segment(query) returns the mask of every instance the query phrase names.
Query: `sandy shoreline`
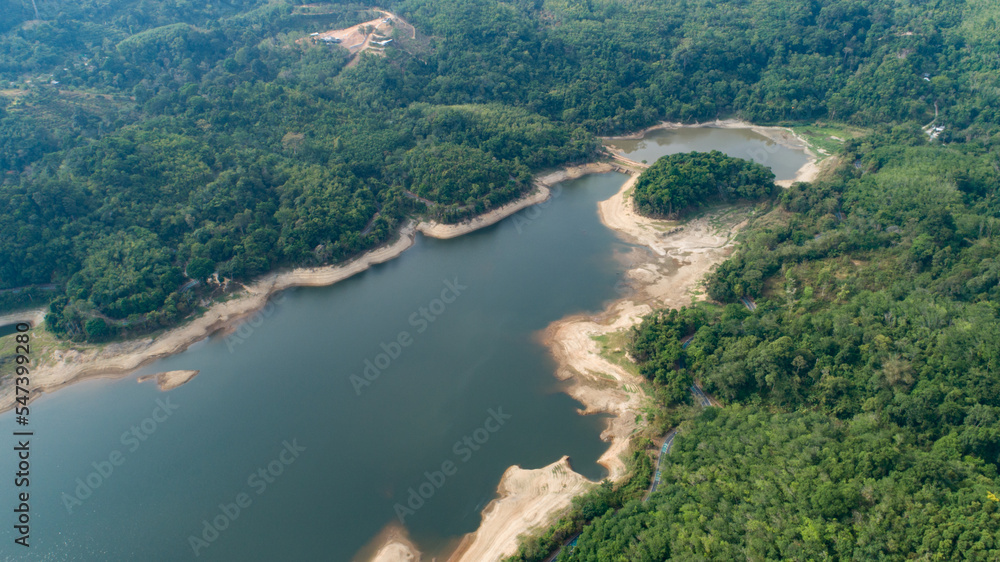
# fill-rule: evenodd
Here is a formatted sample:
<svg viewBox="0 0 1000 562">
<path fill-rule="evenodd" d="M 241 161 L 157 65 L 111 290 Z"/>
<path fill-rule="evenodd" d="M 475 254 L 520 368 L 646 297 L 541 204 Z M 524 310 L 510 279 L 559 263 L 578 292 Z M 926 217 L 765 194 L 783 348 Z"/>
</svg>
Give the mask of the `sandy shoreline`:
<svg viewBox="0 0 1000 562">
<path fill-rule="evenodd" d="M 454 238 L 496 223 L 510 215 L 520 210 L 547 200 L 550 196 L 550 191 L 545 185 L 539 185 L 532 193 L 525 197 L 491 211 L 475 217 L 470 220 L 455 224 L 444 224 L 433 221 L 421 222 L 416 229 L 425 235 L 435 238 L 444 239 Z"/>
<path fill-rule="evenodd" d="M 735 234 L 746 222 L 738 210 L 720 230 L 708 215 L 692 220 L 677 231 L 677 223 L 649 219 L 636 214 L 626 196 L 638 175 L 631 176 L 614 196 L 598 205 L 601 221 L 628 241 L 647 248 L 636 253 L 627 273 L 636 293 L 615 302 L 595 317 L 571 317 L 552 323 L 543 335 L 558 363 L 557 377 L 571 382 L 567 392 L 586 406 L 582 413 L 608 412 L 614 415 L 601 437 L 611 444 L 599 461 L 615 480 L 622 478 L 625 467 L 620 457 L 640 425 L 635 421 L 647 399 L 637 390 L 639 378 L 603 357 L 593 337 L 630 328 L 656 308 L 684 306 L 699 296 L 694 293 L 707 272 L 731 253 Z M 151 362 L 179 352 L 221 330 L 228 329 L 264 307 L 272 294 L 292 287 L 329 285 L 396 257 L 412 246 L 417 231 L 434 238 L 451 238 L 489 226 L 522 209 L 546 200 L 552 184 L 589 174 L 616 170 L 612 163 L 602 162 L 567 168 L 535 177 L 536 189 L 526 197 L 458 225 L 409 222 L 401 229 L 397 240 L 340 265 L 272 273 L 256 281 L 234 299 L 214 304 L 202 315 L 181 326 L 154 337 L 97 347 L 54 351 L 48 362 L 33 369 L 32 385 L 37 391 L 51 392 L 75 382 L 93 378 L 122 377 Z M 496 560 L 515 551 L 519 535 L 549 523 L 569 506 L 571 499 L 595 484 L 572 470 L 566 458 L 535 471 L 510 466 L 498 486 L 499 497 L 485 507 L 479 529 L 464 538 L 449 560 L 473 561 Z M 374 560 L 420 560 L 420 554 L 402 531 L 380 536 Z M 14 400 L 13 388 L 0 388 L 0 413 L 12 407 Z M 799 173 L 795 181 L 810 181 L 818 171 L 813 159 Z M 737 122 L 718 122 L 709 126 L 739 126 Z M 663 123 L 646 131 L 676 125 Z M 775 128 L 788 135 L 788 129 Z"/>
<path fill-rule="evenodd" d="M 682 223 L 647 218 L 636 213 L 628 196 L 638 177 L 637 169 L 613 197 L 598 204 L 601 222 L 627 241 L 647 250 L 635 254 L 626 274 L 636 293 L 612 303 L 595 317 L 575 316 L 554 322 L 545 331 L 544 340 L 558 363 L 556 376 L 571 383 L 566 392 L 586 406 L 581 414 L 608 413 L 613 415 L 600 438 L 611 443 L 598 462 L 609 470 L 609 478 L 616 482 L 626 475 L 622 454 L 627 452 L 632 436 L 641 429 L 636 420 L 649 400 L 638 390 L 641 379 L 605 358 L 594 338 L 628 329 L 640 323 L 644 316 L 659 308 L 679 308 L 704 297 L 699 289 L 710 270 L 729 256 L 735 247 L 735 236 L 747 223 L 752 211 L 745 207 L 705 215 Z M 532 499 L 507 492 L 515 485 L 525 490 L 534 487 L 522 480 L 531 477 L 542 481 L 557 463 L 537 470 L 505 473 L 498 489 L 499 496 L 486 507 L 479 530 L 463 538 L 461 545 L 448 560 L 463 562 L 500 559 L 516 552 L 518 536 L 557 519 L 565 507 L 551 504 L 543 491 Z M 797 181 L 807 182 L 815 179 L 820 170 L 807 142 L 789 129 L 777 127 L 757 127 L 744 122 L 729 120 L 697 125 L 730 128 L 749 128 L 781 144 L 806 151 L 810 158 L 793 179 L 775 183 L 787 187 Z M 663 123 L 625 138 L 640 138 L 651 130 L 691 126 L 672 123 Z M 647 167 L 635 162 L 638 169 Z"/>
<path fill-rule="evenodd" d="M 565 511 L 570 507 L 572 499 L 593 487 L 594 483 L 572 470 L 568 457 L 564 457 L 549 466 L 532 470 L 526 470 L 516 466 L 509 467 L 502 476 L 498 491 L 500 498 L 487 505 L 482 514 L 482 522 L 478 531 L 465 536 L 449 560 L 471 561 L 478 562 L 497 560 L 498 553 L 508 553 L 507 545 L 516 544 L 518 536 L 528 531 L 543 527 L 550 523 L 553 515 Z"/>
<path fill-rule="evenodd" d="M 142 376 L 137 379 L 137 382 L 142 383 L 151 380 L 155 380 L 160 391 L 168 391 L 178 387 L 188 382 L 201 372 L 197 370 L 178 370 Z"/>
<path fill-rule="evenodd" d="M 451 238 L 494 224 L 526 207 L 546 200 L 550 195 L 548 187 L 566 179 L 611 169 L 609 164 L 590 163 L 543 174 L 534 179 L 535 190 L 523 198 L 462 223 L 454 225 L 410 221 L 402 227 L 396 240 L 342 264 L 271 273 L 246 286 L 245 290 L 229 300 L 215 303 L 204 313 L 175 328 L 154 336 L 109 344 L 105 346 L 81 345 L 69 349 L 53 351 L 50 357 L 32 370 L 33 399 L 43 393 L 49 393 L 83 380 L 103 378 L 120 378 L 154 361 L 183 351 L 191 345 L 220 331 L 233 328 L 242 320 L 262 309 L 273 294 L 294 287 L 309 287 L 326 286 L 348 278 L 373 266 L 393 259 L 413 245 L 416 231 L 433 238 Z M 10 314 L 3 317 L 11 322 L 30 321 L 37 325 L 44 320 L 44 308 Z M 13 384 L 7 384 L 0 389 L 0 413 L 13 408 L 15 396 Z"/>
<path fill-rule="evenodd" d="M 797 182 L 810 182 L 816 179 L 820 171 L 817 161 L 818 156 L 807 141 L 789 128 L 774 126 L 760 126 L 738 119 L 727 119 L 691 124 L 687 124 L 676 122 L 662 122 L 658 124 L 628 135 L 603 137 L 605 141 L 622 140 L 640 140 L 651 131 L 688 128 L 707 128 L 748 129 L 775 142 L 787 148 L 804 151 L 809 157 L 809 161 L 800 168 L 793 179 L 775 181 L 777 185 L 787 188 Z M 627 161 L 627 157 L 616 153 L 614 158 Z M 630 163 L 643 167 L 648 167 L 635 162 Z"/>
<path fill-rule="evenodd" d="M 0 326 L 10 325 L 20 323 L 28 323 L 33 326 L 37 326 L 44 322 L 47 309 L 43 308 L 20 311 L 3 315 L 0 315 Z"/>
<path fill-rule="evenodd" d="M 527 196 L 493 210 L 457 224 L 442 224 L 434 221 L 422 222 L 417 226 L 417 230 L 430 237 L 441 239 L 448 239 L 460 236 L 494 224 L 507 217 L 525 208 L 546 201 L 551 195 L 549 187 L 557 183 L 589 174 L 610 171 L 612 168 L 610 164 L 599 162 L 565 168 L 538 176 L 534 181 L 536 189 Z"/>
<path fill-rule="evenodd" d="M 621 331 L 638 324 L 644 316 L 658 308 L 683 306 L 700 297 L 694 293 L 710 269 L 727 258 L 735 245 L 734 236 L 745 224 L 749 209 L 736 210 L 723 217 L 707 215 L 688 221 L 679 231 L 675 222 L 648 219 L 635 213 L 626 196 L 637 178 L 637 174 L 629 178 L 614 196 L 598 204 L 601 221 L 627 241 L 645 247 L 635 254 L 627 272 L 635 293 L 612 303 L 595 317 L 576 316 L 556 321 L 546 329 L 543 338 L 558 362 L 557 377 L 570 383 L 566 392 L 586 406 L 580 414 L 609 413 L 613 415 L 601 436 L 610 446 L 598 461 L 609 470 L 609 478 L 617 481 L 626 475 L 622 454 L 627 452 L 631 438 L 640 428 L 636 420 L 649 400 L 639 390 L 640 378 L 604 357 L 594 337 Z M 570 505 L 552 501 L 543 485 L 560 462 L 534 471 L 507 471 L 498 488 L 499 497 L 486 506 L 479 529 L 466 537 L 448 560 L 454 562 L 494 561 L 514 553 L 517 547 L 517 537 L 552 522 Z M 586 480 L 583 491 L 595 484 L 576 472 L 566 478 Z M 541 490 L 535 497 L 526 497 L 526 490 Z M 723 228 L 714 227 L 712 219 L 721 220 Z M 519 495 L 510 493 L 511 489 L 523 490 Z"/>
</svg>

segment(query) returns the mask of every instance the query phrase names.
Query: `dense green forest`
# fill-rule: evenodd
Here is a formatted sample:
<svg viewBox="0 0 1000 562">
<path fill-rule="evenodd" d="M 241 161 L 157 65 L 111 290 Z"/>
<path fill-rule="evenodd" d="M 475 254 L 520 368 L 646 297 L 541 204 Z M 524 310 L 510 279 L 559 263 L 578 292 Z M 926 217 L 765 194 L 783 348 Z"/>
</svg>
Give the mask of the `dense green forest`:
<svg viewBox="0 0 1000 562">
<path fill-rule="evenodd" d="M 409 0 L 380 3 L 416 26 L 378 55 L 363 55 L 351 66 L 345 49 L 296 41 L 314 33 L 374 18 L 373 2 L 314 4 L 236 0 L 195 5 L 184 1 L 86 0 L 75 2 L 0 0 L 0 197 L 11 203 L 0 210 L 0 291 L 0 307 L 11 309 L 53 300 L 50 328 L 69 337 L 93 339 L 136 334 L 174 323 L 220 290 L 201 282 L 206 273 L 243 281 L 277 267 L 340 261 L 393 237 L 402 221 L 416 212 L 442 221 L 458 221 L 517 197 L 531 188 L 529 176 L 541 168 L 594 158 L 595 135 L 634 129 L 664 118 L 689 121 L 733 115 L 759 122 L 830 119 L 870 126 L 892 121 L 942 125 L 941 142 L 984 140 L 992 134 L 998 105 L 997 8 L 983 0 L 937 0 L 917 4 L 847 0 L 696 2 Z"/>
<path fill-rule="evenodd" d="M 0 221 L 0 311 L 49 304 L 48 328 L 65 337 L 95 341 L 138 334 L 174 324 L 223 291 L 210 277 L 247 281 L 274 268 L 339 262 L 392 238 L 411 216 L 456 222 L 524 195 L 538 170 L 597 157 L 597 135 L 634 130 L 664 119 L 689 122 L 733 116 L 760 123 L 792 124 L 824 120 L 866 126 L 876 133 L 846 143 L 825 179 L 773 194 L 768 173 L 714 154 L 662 160 L 645 175 L 635 197 L 642 212 L 672 216 L 708 200 L 768 197 L 734 255 L 709 276 L 706 304 L 652 314 L 634 333 L 630 351 L 653 388 L 658 411 L 653 427 L 681 427 L 657 493 L 641 502 L 652 468 L 642 441 L 629 461 L 630 477 L 616 487 L 607 483 L 579 500 L 558 524 L 523 544 L 516 560 L 540 560 L 581 528 L 580 541 L 559 560 L 768 559 L 997 559 L 1000 548 L 1000 377 L 1000 6 L 991 0 L 749 0 L 729 1 L 403 0 L 378 3 L 415 25 L 381 53 L 351 59 L 343 48 L 300 41 L 310 34 L 376 18 L 372 3 L 223 0 L 196 4 L 182 0 L 0 0 Z M 699 411 L 686 405 L 695 380 L 727 406 Z M 757 299 L 754 312 L 739 303 L 744 296 Z M 930 140 L 927 125 L 943 128 Z"/>
<path fill-rule="evenodd" d="M 660 158 L 640 175 L 632 193 L 632 199 L 636 209 L 644 215 L 676 218 L 692 208 L 715 202 L 734 202 L 740 200 L 759 200 L 772 194 L 776 188 L 774 182 L 775 174 L 763 165 L 728 156 L 714 150 L 708 153 L 695 152 L 669 155 Z"/>
<path fill-rule="evenodd" d="M 129 35 L 122 32 L 148 20 L 113 20 L 102 41 L 90 43 L 84 56 L 58 41 L 49 46 L 38 34 L 38 21 L 5 37 L 14 44 L 34 36 L 36 48 L 70 66 L 53 74 L 52 83 L 32 87 L 22 73 L 44 64 L 46 57 L 6 57 L 7 68 L 29 88 L 3 111 L 4 122 L 27 132 L 9 137 L 2 162 L 7 173 L 0 189 L 9 204 L 2 213 L 0 289 L 56 284 L 58 292 L 12 292 L 3 304 L 11 308 L 53 298 L 47 327 L 66 336 L 96 340 L 148 331 L 171 324 L 193 311 L 214 286 L 191 286 L 217 272 L 219 277 L 245 281 L 279 266 L 337 262 L 390 239 L 405 218 L 415 212 L 454 222 L 508 202 L 531 189 L 531 171 L 592 157 L 597 143 L 590 134 L 519 108 L 492 103 L 454 105 L 421 103 L 399 67 L 375 56 L 363 56 L 353 71 L 343 72 L 346 54 L 330 47 L 300 46 L 291 40 L 307 31 L 362 22 L 375 14 L 349 5 L 318 16 L 297 15 L 291 5 L 273 4 L 252 12 L 211 20 L 209 14 L 189 13 L 186 22 L 158 25 L 176 17 L 164 4 L 148 18 L 151 29 Z M 61 19 L 95 16 L 85 11 L 59 15 Z M 427 209 L 418 196 L 436 203 Z M 120 41 L 107 43 L 117 29 Z"/>
<path fill-rule="evenodd" d="M 629 351 L 653 385 L 664 425 L 671 425 L 690 400 L 689 387 L 695 380 L 727 406 L 687 418 L 666 461 L 661 488 L 645 503 L 635 499 L 596 518 L 558 560 L 770 559 L 996 559 L 1000 554 L 1000 268 L 1000 139 L 943 146 L 929 144 L 919 127 L 905 126 L 846 143 L 838 157 L 842 164 L 827 178 L 782 192 L 769 212 L 749 226 L 736 253 L 708 276 L 709 303 L 655 313 L 633 330 Z M 518 560 L 536 560 L 537 541 L 526 543 Z M 757 306 L 752 312 L 737 299 L 754 296 Z"/>
<path fill-rule="evenodd" d="M 598 562 L 647 562 L 671 559 L 720 560 L 878 560 L 882 559 L 995 560 L 1000 552 L 996 534 L 1000 509 L 990 496 L 996 485 L 996 466 L 962 460 L 953 448 L 941 447 L 923 450 L 895 426 L 883 424 L 875 412 L 841 421 L 810 410 L 775 414 L 757 406 L 735 406 L 708 409 L 677 437 L 669 463 L 664 466 L 660 486 L 647 503 L 635 501 L 610 516 L 601 517 L 585 529 L 572 553 L 558 559 Z"/>
</svg>

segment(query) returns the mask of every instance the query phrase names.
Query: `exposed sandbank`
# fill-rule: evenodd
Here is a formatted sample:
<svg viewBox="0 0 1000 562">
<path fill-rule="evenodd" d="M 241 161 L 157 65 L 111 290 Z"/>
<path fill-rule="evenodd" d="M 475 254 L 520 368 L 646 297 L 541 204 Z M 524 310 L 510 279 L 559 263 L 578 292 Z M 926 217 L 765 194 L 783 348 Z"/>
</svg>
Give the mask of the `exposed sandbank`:
<svg viewBox="0 0 1000 562">
<path fill-rule="evenodd" d="M 356 560 L 369 560 L 373 562 L 420 562 L 422 558 L 421 554 L 410 539 L 406 529 L 397 523 L 393 522 L 386 527 L 352 558 Z"/>
<path fill-rule="evenodd" d="M 491 502 L 483 511 L 481 525 L 477 531 L 465 536 L 449 560 L 476 562 L 495 561 L 512 553 L 509 544 L 516 544 L 518 536 L 524 533 L 548 525 L 554 515 L 564 512 L 569 508 L 573 498 L 585 492 L 595 485 L 584 477 L 572 470 L 567 456 L 544 468 L 526 470 L 514 465 L 505 471 L 498 489 L 499 498 Z"/>
<path fill-rule="evenodd" d="M 460 236 L 496 223 L 508 216 L 524 208 L 543 202 L 549 198 L 550 192 L 546 186 L 540 185 L 528 196 L 468 220 L 455 224 L 444 224 L 434 221 L 422 222 L 416 227 L 420 232 L 433 238 L 448 239 Z"/>
<path fill-rule="evenodd" d="M 551 196 L 548 187 L 560 182 L 580 177 L 587 174 L 604 172 L 612 170 L 611 165 L 606 163 L 590 163 L 562 169 L 539 176 L 535 180 L 536 189 L 527 196 L 493 210 L 456 224 L 443 224 L 432 221 L 420 223 L 416 228 L 422 233 L 433 238 L 446 239 L 453 238 L 492 225 L 524 208 L 546 201 Z"/>
<path fill-rule="evenodd" d="M 627 451 L 631 438 L 640 428 L 636 420 L 649 400 L 638 389 L 641 382 L 638 377 L 604 358 L 594 337 L 629 329 L 656 308 L 684 306 L 701 297 L 695 292 L 707 272 L 731 253 L 735 234 L 746 222 L 747 207 L 692 219 L 678 231 L 676 222 L 649 219 L 635 213 L 627 196 L 637 177 L 632 175 L 615 195 L 599 204 L 600 221 L 628 241 L 646 247 L 634 253 L 626 275 L 633 286 L 634 294 L 614 302 L 597 316 L 576 316 L 553 322 L 542 336 L 558 363 L 557 377 L 570 383 L 567 392 L 586 406 L 582 414 L 613 413 L 601 437 L 611 444 L 598 462 L 609 470 L 609 478 L 616 481 L 627 475 L 621 455 Z M 466 536 L 449 561 L 468 562 L 499 559 L 516 552 L 518 536 L 557 520 L 566 507 L 548 496 L 545 485 L 557 463 L 534 471 L 507 470 L 499 486 L 499 496 L 486 507 L 479 530 Z M 569 481 L 578 481 L 582 492 L 594 484 L 573 471 Z M 506 493 L 512 489 L 522 490 L 517 494 Z"/>
<path fill-rule="evenodd" d="M 488 504 L 482 513 L 482 521 L 477 531 L 466 535 L 447 559 L 451 561 L 485 562 L 499 560 L 512 552 L 510 545 L 516 545 L 518 537 L 527 531 L 538 529 L 550 523 L 553 517 L 568 510 L 573 498 L 584 493 L 596 484 L 571 469 L 568 456 L 540 469 L 527 470 L 517 466 L 511 466 L 504 473 L 497 491 L 499 497 Z M 369 545 L 362 549 L 359 557 L 374 562 L 415 562 L 421 560 L 421 554 L 410 540 L 403 529 L 394 523 L 388 526 Z"/>
<path fill-rule="evenodd" d="M 215 303 L 205 312 L 182 325 L 154 336 L 99 346 L 82 344 L 52 351 L 46 359 L 32 370 L 32 397 L 51 392 L 82 380 L 123 377 L 151 362 L 183 351 L 193 344 L 217 332 L 233 328 L 241 321 L 264 307 L 272 294 L 294 287 L 327 286 L 357 274 L 374 265 L 393 259 L 412 246 L 417 231 L 434 238 L 450 238 L 488 226 L 528 206 L 544 201 L 549 195 L 548 187 L 561 181 L 591 173 L 611 170 L 608 164 L 592 163 L 548 172 L 535 178 L 535 190 L 523 198 L 458 225 L 444 225 L 426 222 L 415 224 L 412 220 L 402 227 L 396 240 L 342 264 L 271 273 L 257 280 L 228 300 Z M 15 400 L 13 379 L 0 386 L 0 413 L 12 408 Z M 15 322 L 30 319 L 38 325 L 43 321 L 45 311 L 41 309 L 8 315 Z"/>
<path fill-rule="evenodd" d="M 160 391 L 168 391 L 176 388 L 188 382 L 201 372 L 197 370 L 178 370 L 142 376 L 136 380 L 140 383 L 155 379 L 158 387 Z"/>
<path fill-rule="evenodd" d="M 0 315 L 0 326 L 11 325 L 21 323 L 26 323 L 30 324 L 34 327 L 43 323 L 47 310 L 44 308 L 26 310 Z"/>
</svg>

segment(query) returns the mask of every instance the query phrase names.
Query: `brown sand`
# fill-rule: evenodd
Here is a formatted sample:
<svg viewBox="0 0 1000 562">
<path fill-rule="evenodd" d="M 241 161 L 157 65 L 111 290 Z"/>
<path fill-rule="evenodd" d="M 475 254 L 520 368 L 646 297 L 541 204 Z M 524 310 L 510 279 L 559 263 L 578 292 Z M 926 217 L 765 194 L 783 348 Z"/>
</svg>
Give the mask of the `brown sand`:
<svg viewBox="0 0 1000 562">
<path fill-rule="evenodd" d="M 636 289 L 635 295 L 617 301 L 595 317 L 577 316 L 555 322 L 545 331 L 544 340 L 559 363 L 557 376 L 570 382 L 568 393 L 585 405 L 584 414 L 602 412 L 614 414 L 601 437 L 611 445 L 598 461 L 610 471 L 609 479 L 617 480 L 625 476 L 625 464 L 620 456 L 627 451 L 631 437 L 640 428 L 636 420 L 649 400 L 643 393 L 625 390 L 639 388 L 639 378 L 604 357 L 593 337 L 629 329 L 656 308 L 682 306 L 701 296 L 694 294 L 707 272 L 727 257 L 733 248 L 735 233 L 744 225 L 749 209 L 731 211 L 724 217 L 709 215 L 690 221 L 677 231 L 677 223 L 649 219 L 634 212 L 627 195 L 637 178 L 633 175 L 611 199 L 598 203 L 602 222 L 628 241 L 644 246 L 649 250 L 632 264 L 627 274 Z M 466 537 L 449 560 L 466 562 L 495 561 L 516 552 L 518 537 L 557 519 L 568 504 L 550 496 L 548 471 L 560 463 L 536 471 L 521 471 L 515 467 L 507 470 L 500 484 L 500 496 L 487 506 L 479 529 Z M 576 472 L 563 481 L 568 488 L 576 482 L 585 491 L 585 479 Z M 521 490 L 520 494 L 504 494 L 511 489 Z M 723 225 L 715 228 L 713 221 Z"/>
<path fill-rule="evenodd" d="M 606 163 L 591 163 L 583 165 L 565 168 L 538 176 L 534 181 L 536 188 L 533 192 L 522 198 L 463 222 L 456 224 L 441 224 L 434 221 L 422 222 L 416 227 L 420 232 L 433 238 L 446 239 L 452 238 L 492 225 L 524 208 L 540 203 L 548 199 L 550 195 L 549 187 L 557 183 L 580 177 L 587 174 L 611 171 L 611 165 Z"/>
<path fill-rule="evenodd" d="M 547 197 L 549 186 L 557 182 L 595 172 L 611 170 L 608 164 L 588 164 L 546 173 L 536 178 L 537 190 L 523 199 L 486 213 L 484 220 L 477 218 L 460 225 L 437 225 L 433 223 L 405 224 L 395 242 L 370 251 L 344 264 L 272 273 L 256 281 L 232 299 L 214 304 L 205 313 L 183 325 L 151 337 L 99 346 L 82 344 L 56 350 L 32 370 L 32 398 L 82 380 L 97 378 L 119 378 L 153 361 L 183 351 L 192 344 L 220 331 L 231 329 L 247 317 L 263 308 L 274 293 L 294 287 L 330 285 L 398 256 L 412 245 L 415 234 L 418 230 L 428 236 L 450 238 L 491 224 Z M 14 406 L 15 392 L 12 379 L 0 386 L 0 413 Z M 45 309 L 4 315 L 13 322 L 30 321 L 39 325 L 44 319 Z"/>
<path fill-rule="evenodd" d="M 528 470 L 513 466 L 505 471 L 498 489 L 499 498 L 493 501 L 484 509 L 481 524 L 477 532 L 465 536 L 449 560 L 480 562 L 499 560 L 502 556 L 513 553 L 509 545 L 516 545 L 518 536 L 525 532 L 540 528 L 550 523 L 553 517 L 567 510 L 574 498 L 596 485 L 572 470 L 568 458 L 564 457 L 558 461 L 543 468 Z"/>
<path fill-rule="evenodd" d="M 494 210 L 477 216 L 469 220 L 456 224 L 444 224 L 433 221 L 421 222 L 416 228 L 426 236 L 442 239 L 448 239 L 460 236 L 496 223 L 508 216 L 522 209 L 542 202 L 548 199 L 550 195 L 549 189 L 543 185 L 539 185 L 531 194 Z"/>
<path fill-rule="evenodd" d="M 20 323 L 28 323 L 34 327 L 42 324 L 47 311 L 45 308 L 39 308 L 11 313 L 0 316 L 0 326 L 3 326 Z"/>
<path fill-rule="evenodd" d="M 136 380 L 140 383 L 150 380 L 156 380 L 158 387 L 160 391 L 168 391 L 176 388 L 188 382 L 201 372 L 197 370 L 178 370 L 142 376 Z"/>
<path fill-rule="evenodd" d="M 396 522 L 390 524 L 385 528 L 356 555 L 353 559 L 368 559 L 374 562 L 420 562 L 421 554 L 409 538 L 407 530 Z"/>
</svg>

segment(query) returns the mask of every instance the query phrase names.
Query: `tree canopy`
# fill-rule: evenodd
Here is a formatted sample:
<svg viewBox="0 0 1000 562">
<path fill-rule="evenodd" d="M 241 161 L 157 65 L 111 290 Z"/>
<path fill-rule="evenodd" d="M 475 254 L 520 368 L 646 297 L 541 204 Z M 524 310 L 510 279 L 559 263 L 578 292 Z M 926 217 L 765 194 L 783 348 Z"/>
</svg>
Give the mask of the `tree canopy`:
<svg viewBox="0 0 1000 562">
<path fill-rule="evenodd" d="M 182 1 L 96 0 L 67 3 L 0 0 L 0 196 L 11 204 L 0 211 L 0 290 L 15 289 L 0 307 L 27 306 L 59 297 L 51 326 L 64 334 L 85 336 L 84 318 L 104 318 L 112 335 L 127 336 L 177 322 L 213 291 L 205 282 L 190 288 L 188 274 L 210 270 L 240 281 L 279 267 L 337 262 L 386 241 L 414 214 L 452 223 L 507 202 L 531 189 L 530 175 L 541 169 L 594 158 L 596 135 L 635 129 L 663 120 L 693 121 L 731 115 L 758 122 L 828 119 L 870 126 L 935 122 L 942 142 L 988 141 L 995 130 L 1000 60 L 994 34 L 999 11 L 987 2 L 936 0 L 934 8 L 891 2 L 749 0 L 741 3 L 588 1 L 405 0 L 381 4 L 415 26 L 390 32 L 395 43 L 352 59 L 343 47 L 312 44 L 308 34 L 362 23 L 376 17 L 372 3 L 243 0 L 197 5 Z M 113 277 L 115 268 L 92 242 L 109 237 L 149 241 L 136 267 L 142 279 L 117 288 L 134 293 L 111 300 L 91 291 L 98 279 Z M 698 172 L 690 185 L 662 179 L 670 194 L 650 195 L 646 212 L 669 215 L 711 200 Z M 758 197 L 764 189 L 738 192 L 761 179 L 724 188 L 718 198 Z"/>
<path fill-rule="evenodd" d="M 764 212 L 744 231 L 737 251 L 708 276 L 706 303 L 676 311 L 655 311 L 633 332 L 630 351 L 653 390 L 655 427 L 680 425 L 675 452 L 665 459 L 663 487 L 640 504 L 653 467 L 643 441 L 630 458 L 630 478 L 618 486 L 606 484 L 577 501 L 565 519 L 522 547 L 515 559 L 539 560 L 591 521 L 564 560 L 761 559 L 997 559 L 1000 451 L 1000 114 L 1000 6 L 990 0 L 750 0 L 732 1 L 402 0 L 379 3 L 414 25 L 392 31 L 393 44 L 353 58 L 343 46 L 312 44 L 309 34 L 372 20 L 374 2 L 82 0 L 75 2 L 0 0 L 0 253 L 0 311 L 49 303 L 48 327 L 61 336 L 96 341 L 139 334 L 175 324 L 222 291 L 209 278 L 247 280 L 280 267 L 336 263 L 391 239 L 412 216 L 455 222 L 522 196 L 539 170 L 595 158 L 601 135 L 640 129 L 662 120 L 693 122 L 728 117 L 785 125 L 825 120 L 868 127 L 874 134 L 845 142 L 828 177 L 775 194 L 772 175 L 759 165 L 712 153 L 679 155 L 659 160 L 638 181 L 635 201 L 643 213 L 673 217 L 715 201 L 756 200 Z M 694 380 L 726 405 L 699 413 L 685 405 Z M 748 296 L 759 304 L 752 312 L 739 302 Z"/>
<path fill-rule="evenodd" d="M 838 158 L 842 164 L 826 179 L 786 189 L 742 234 L 743 244 L 707 278 L 708 303 L 654 313 L 633 329 L 628 350 L 652 385 L 662 426 L 680 423 L 672 453 L 663 458 L 661 485 L 645 504 L 634 500 L 591 520 L 573 549 L 565 549 L 559 560 L 661 560 L 670 558 L 835 559 L 996 559 L 1000 532 L 1000 345 L 1000 204 L 1000 142 L 929 145 L 922 130 L 903 127 L 846 143 Z M 696 413 L 688 389 L 696 381 L 725 406 Z M 514 560 L 535 560 L 540 549 L 529 541 Z M 752 312 L 739 300 L 748 294 L 757 300 Z"/>
<path fill-rule="evenodd" d="M 726 155 L 714 150 L 708 153 L 700 152 L 668 155 L 660 158 L 641 174 L 634 187 L 632 199 L 639 212 L 648 215 L 676 218 L 687 210 L 713 202 L 731 202 L 739 200 L 757 200 L 771 195 L 775 189 L 774 173 L 762 165 Z"/>
</svg>

